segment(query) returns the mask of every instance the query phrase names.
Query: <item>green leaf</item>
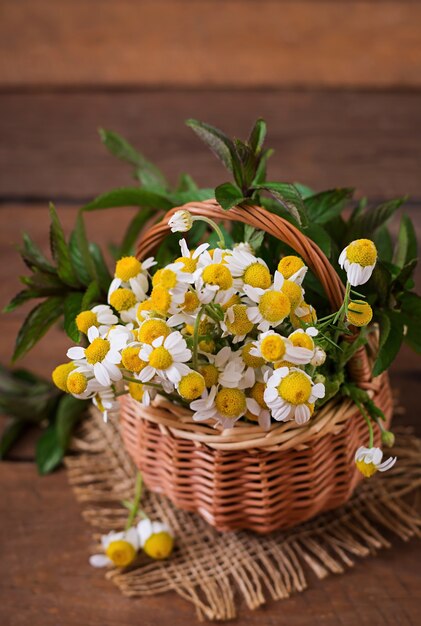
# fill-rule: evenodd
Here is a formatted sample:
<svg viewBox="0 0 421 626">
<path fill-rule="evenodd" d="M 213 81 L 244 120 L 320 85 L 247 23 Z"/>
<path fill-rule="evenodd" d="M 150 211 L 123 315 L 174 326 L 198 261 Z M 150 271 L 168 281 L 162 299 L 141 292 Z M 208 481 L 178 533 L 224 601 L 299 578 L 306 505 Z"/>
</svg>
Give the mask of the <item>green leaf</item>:
<svg viewBox="0 0 421 626">
<path fill-rule="evenodd" d="M 182 173 L 179 177 L 178 183 L 175 191 L 176 193 L 181 192 L 194 192 L 198 190 L 198 186 L 190 175 L 186 173 Z"/>
<path fill-rule="evenodd" d="M 215 155 L 224 165 L 229 171 L 233 172 L 234 168 L 233 163 L 233 154 L 235 151 L 233 142 L 220 130 L 210 125 L 194 119 L 190 119 L 186 121 L 186 125 L 192 129 L 197 134 L 200 139 L 202 139 Z"/>
<path fill-rule="evenodd" d="M 189 202 L 201 201 L 205 201 L 214 198 L 215 194 L 214 189 L 208 188 L 199 189 L 187 191 L 179 191 L 172 193 L 167 194 L 167 198 L 172 202 L 173 206 L 180 206 Z"/>
<path fill-rule="evenodd" d="M 61 393 L 53 384 L 35 376 L 26 370 L 11 370 L 0 365 L 0 412 L 11 417 L 15 417 L 22 421 L 30 423 L 37 423 L 49 417 L 50 412 L 54 410 L 56 403 L 58 397 Z"/>
<path fill-rule="evenodd" d="M 99 246 L 95 243 L 91 242 L 89 245 L 89 251 L 95 265 L 95 268 L 98 279 L 98 283 L 102 291 L 106 294 L 110 285 L 112 278 L 109 270 L 105 261 L 101 250 Z"/>
<path fill-rule="evenodd" d="M 244 242 L 249 243 L 255 253 L 258 251 L 262 244 L 264 239 L 265 233 L 264 231 L 258 230 L 248 224 L 244 224 Z"/>
<path fill-rule="evenodd" d="M 388 268 L 385 264 L 380 261 L 378 261 L 374 269 L 371 280 L 374 287 L 374 291 L 377 296 L 380 306 L 387 307 L 389 303 L 390 292 L 392 281 L 392 277 L 390 272 Z"/>
<path fill-rule="evenodd" d="M 51 219 L 50 240 L 52 254 L 57 263 L 57 271 L 58 275 L 63 282 L 74 287 L 79 285 L 78 280 L 73 267 L 68 246 L 65 239 L 64 233 L 55 208 L 53 204 L 50 204 L 50 215 Z"/>
<path fill-rule="evenodd" d="M 316 193 L 313 189 L 306 185 L 302 183 L 298 182 L 293 182 L 294 185 L 300 194 L 303 199 L 304 200 L 310 196 L 312 196 L 316 195 Z"/>
<path fill-rule="evenodd" d="M 134 252 L 134 247 L 138 238 L 139 234 L 148 220 L 150 219 L 154 212 L 152 209 L 145 208 L 138 211 L 127 227 L 119 252 L 119 258 L 132 255 Z"/>
<path fill-rule="evenodd" d="M 0 440 L 0 460 L 3 460 L 9 451 L 20 437 L 23 433 L 26 428 L 25 422 L 17 418 L 11 418 L 7 423 L 1 435 Z"/>
<path fill-rule="evenodd" d="M 378 256 L 380 260 L 390 263 L 392 261 L 393 253 L 393 244 L 391 236 L 387 226 L 384 225 L 377 229 L 373 239 L 376 246 L 378 252 Z"/>
<path fill-rule="evenodd" d="M 255 176 L 252 182 L 253 186 L 257 186 L 264 183 L 266 181 L 267 171 L 267 162 L 269 158 L 273 155 L 274 151 L 273 149 L 267 149 L 261 153 L 256 170 Z"/>
<path fill-rule="evenodd" d="M 70 442 L 71 436 L 75 427 L 79 422 L 89 403 L 87 400 L 81 400 L 69 395 L 65 395 L 61 398 L 56 415 L 56 430 L 58 442 L 64 452 L 66 451 Z"/>
<path fill-rule="evenodd" d="M 392 287 L 395 289 L 405 289 L 407 285 L 407 282 L 411 280 L 413 276 L 414 271 L 417 264 L 417 259 L 412 259 L 414 260 L 408 262 L 401 270 L 396 277 L 393 283 Z"/>
<path fill-rule="evenodd" d="M 134 166 L 135 170 L 135 176 L 143 185 L 153 187 L 160 188 L 164 190 L 168 188 L 168 184 L 162 172 L 153 164 L 149 161 L 120 135 L 115 132 L 103 129 L 99 129 L 100 138 L 111 154 L 124 161 Z"/>
<path fill-rule="evenodd" d="M 402 268 L 410 262 L 417 258 L 417 239 L 413 224 L 410 218 L 406 215 L 402 214 L 397 242 L 394 253 L 393 259 L 393 263 L 399 267 Z"/>
<path fill-rule="evenodd" d="M 24 290 L 20 292 L 4 307 L 3 312 L 6 313 L 10 312 L 14 310 L 28 301 L 32 299 L 40 297 L 42 294 L 35 290 Z"/>
<path fill-rule="evenodd" d="M 93 303 L 97 301 L 100 296 L 100 289 L 98 284 L 96 281 L 92 281 L 88 287 L 82 299 L 81 306 L 81 311 L 87 310 Z"/>
<path fill-rule="evenodd" d="M 23 245 L 20 249 L 20 253 L 26 265 L 31 269 L 35 268 L 43 272 L 54 274 L 58 274 L 56 268 L 50 263 L 37 246 L 25 232 L 23 235 Z"/>
<path fill-rule="evenodd" d="M 15 349 L 12 360 L 15 361 L 25 355 L 45 334 L 54 322 L 62 315 L 63 309 L 63 303 L 61 298 L 57 297 L 50 297 L 35 307 L 28 315 L 18 333 L 16 340 Z"/>
<path fill-rule="evenodd" d="M 43 433 L 38 440 L 36 448 L 36 461 L 39 473 L 43 475 L 47 474 L 54 470 L 61 462 L 64 455 L 64 451 L 58 440 L 56 429 L 53 425 L 50 425 Z"/>
<path fill-rule="evenodd" d="M 112 208 L 136 206 L 145 207 L 153 209 L 160 209 L 167 210 L 174 206 L 165 193 L 161 193 L 143 188 L 134 188 L 121 188 L 112 190 L 99 196 L 92 201 L 81 208 L 81 211 L 86 212 Z"/>
<path fill-rule="evenodd" d="M 79 341 L 79 332 L 77 328 L 75 319 L 82 309 L 81 309 L 83 297 L 82 293 L 76 292 L 68 294 L 64 301 L 64 329 L 70 339 L 76 343 Z"/>
<path fill-rule="evenodd" d="M 330 236 L 324 228 L 320 224 L 314 223 L 310 223 L 303 231 L 308 237 L 316 243 L 325 254 L 330 259 L 332 248 L 332 242 Z"/>
<path fill-rule="evenodd" d="M 421 353 L 421 325 L 419 321 L 421 317 L 421 297 L 414 293 L 403 293 L 400 299 L 400 304 L 404 323 L 406 327 L 406 333 L 404 339 L 409 346 L 418 353 Z"/>
<path fill-rule="evenodd" d="M 403 323 L 402 318 L 398 312 L 388 310 L 384 312 L 380 317 L 380 341 L 379 352 L 373 370 L 373 376 L 377 376 L 390 367 L 398 353 L 403 339 Z"/>
<path fill-rule="evenodd" d="M 266 122 L 262 119 L 258 119 L 255 123 L 251 131 L 248 141 L 249 146 L 255 154 L 259 152 L 263 146 L 266 135 L 267 129 Z"/>
<path fill-rule="evenodd" d="M 79 210 L 74 231 L 74 244 L 77 248 L 80 255 L 80 266 L 84 266 L 86 273 L 86 278 L 90 277 L 90 280 L 97 280 L 97 273 L 95 263 L 91 256 L 88 239 L 87 238 L 84 218 L 81 210 Z M 85 281 L 85 285 L 90 283 Z"/>
<path fill-rule="evenodd" d="M 227 248 L 231 248 L 234 246 L 234 242 L 230 234 L 222 224 L 219 224 L 219 227 L 224 237 L 226 246 Z M 219 239 L 217 233 L 213 230 L 207 241 L 209 242 L 211 248 L 216 247 L 218 243 Z"/>
<path fill-rule="evenodd" d="M 228 210 L 244 201 L 244 198 L 240 189 L 234 185 L 230 183 L 224 183 L 215 188 L 215 197 L 217 201 L 221 206 L 224 210 Z"/>
<path fill-rule="evenodd" d="M 76 223 L 76 229 L 71 232 L 69 243 L 69 247 L 72 263 L 80 283 L 85 286 L 89 285 L 93 277 L 90 272 L 92 271 L 92 266 L 91 258 L 86 264 L 85 255 L 87 242 L 81 242 L 81 236 L 86 238 L 85 229 L 81 230 L 80 217 L 78 216 Z"/>
<path fill-rule="evenodd" d="M 391 200 L 383 203 L 365 212 L 360 212 L 351 218 L 352 224 L 348 234 L 348 242 L 361 237 L 368 238 L 374 236 L 378 228 L 386 224 L 400 206 L 407 200 L 407 195 L 406 197 Z"/>
<path fill-rule="evenodd" d="M 264 182 L 266 183 L 258 185 L 254 188 L 267 191 L 288 211 L 299 224 L 305 226 L 308 224 L 308 220 L 305 206 L 302 198 L 296 187 L 290 183 Z"/>
<path fill-rule="evenodd" d="M 340 189 L 333 189 L 326 191 L 307 197 L 304 202 L 308 215 L 309 221 L 323 224 L 340 215 L 346 204 L 352 197 L 355 189 L 349 188 L 342 188 Z"/>
</svg>

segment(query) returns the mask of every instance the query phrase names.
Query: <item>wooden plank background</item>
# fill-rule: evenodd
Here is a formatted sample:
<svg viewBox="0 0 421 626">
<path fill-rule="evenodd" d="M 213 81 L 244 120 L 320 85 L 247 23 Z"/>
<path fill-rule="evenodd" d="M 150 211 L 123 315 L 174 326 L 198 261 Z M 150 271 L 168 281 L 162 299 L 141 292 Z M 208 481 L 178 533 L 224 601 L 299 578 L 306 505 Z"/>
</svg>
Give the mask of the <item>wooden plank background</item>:
<svg viewBox="0 0 421 626">
<path fill-rule="evenodd" d="M 421 3 L 410 1 L 359 1 L 199 0 L 101 0 L 2 0 L 0 26 L 0 87 L 26 89 L 30 86 L 94 88 L 100 86 L 115 87 L 147 85 L 244 87 L 249 86 L 275 86 L 414 87 L 421 86 Z"/>
</svg>

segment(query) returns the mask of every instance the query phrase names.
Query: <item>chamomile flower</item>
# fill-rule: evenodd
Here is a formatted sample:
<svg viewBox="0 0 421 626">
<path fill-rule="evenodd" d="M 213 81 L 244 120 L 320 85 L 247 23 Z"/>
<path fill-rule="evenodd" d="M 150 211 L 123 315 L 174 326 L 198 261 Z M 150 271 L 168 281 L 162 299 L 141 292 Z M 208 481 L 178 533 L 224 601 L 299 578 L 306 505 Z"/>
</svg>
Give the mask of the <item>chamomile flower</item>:
<svg viewBox="0 0 421 626">
<path fill-rule="evenodd" d="M 367 302 L 363 301 L 353 301 L 348 304 L 346 315 L 346 318 L 349 323 L 355 326 L 360 327 L 368 325 L 371 321 L 373 316 L 373 311 L 371 307 Z"/>
<path fill-rule="evenodd" d="M 192 290 L 187 290 L 184 295 L 184 302 L 177 305 L 178 312 L 170 316 L 167 321 L 168 325 L 172 327 L 184 324 L 190 325 L 194 324 L 195 318 L 201 306 L 201 302 L 196 292 Z"/>
<path fill-rule="evenodd" d="M 313 354 L 303 350 L 289 339 L 272 330 L 260 334 L 258 340 L 254 342 L 254 346 L 251 350 L 251 355 L 263 358 L 265 362 L 274 363 L 284 360 L 294 364 L 299 365 L 308 363 Z"/>
<path fill-rule="evenodd" d="M 79 361 L 84 360 L 92 369 L 96 379 L 102 386 L 109 386 L 112 381 L 117 381 L 121 379 L 122 375 L 120 370 L 117 366 L 121 361 L 121 356 L 120 351 L 127 343 L 127 334 L 122 332 L 115 333 L 112 329 L 108 334 L 107 338 L 101 337 L 98 329 L 94 326 L 88 329 L 88 337 L 90 344 L 85 348 L 76 346 L 71 348 L 67 351 L 67 355 L 70 359 Z"/>
<path fill-rule="evenodd" d="M 162 560 L 168 558 L 172 553 L 174 545 L 174 535 L 170 527 L 166 524 L 161 522 L 153 521 L 149 519 L 144 519 L 138 523 L 137 530 L 140 546 L 148 556 L 156 560 Z"/>
<path fill-rule="evenodd" d="M 88 399 L 93 397 L 102 387 L 95 378 L 91 367 L 83 363 L 82 363 L 72 371 L 71 371 L 67 378 L 67 386 L 68 392 L 78 399 Z"/>
<path fill-rule="evenodd" d="M 377 258 L 377 250 L 375 245 L 370 239 L 360 239 L 352 242 L 344 249 L 339 257 L 339 265 L 347 272 L 347 280 L 351 286 L 358 286 L 366 283 L 370 278 L 376 264 Z"/>
<path fill-rule="evenodd" d="M 264 289 L 244 284 L 244 293 L 257 305 L 248 307 L 247 312 L 248 317 L 253 323 L 258 324 L 258 329 L 265 332 L 271 327 L 276 327 L 289 315 L 291 308 L 290 300 L 286 294 L 281 291 L 284 281 L 282 274 L 275 271 L 274 282 L 269 289 Z"/>
<path fill-rule="evenodd" d="M 207 250 L 209 246 L 209 243 L 204 243 L 199 245 L 195 250 L 191 251 L 188 247 L 185 239 L 181 239 L 179 243 L 181 251 L 181 256 L 177 258 L 175 262 L 183 264 L 183 271 L 190 273 L 193 273 L 197 268 L 198 261 L 201 254 Z"/>
<path fill-rule="evenodd" d="M 185 266 L 182 261 L 169 264 L 163 268 L 157 270 L 152 279 L 152 286 L 160 285 L 172 291 L 171 293 L 183 292 L 184 294 L 188 287 L 194 280 L 193 274 L 185 270 Z"/>
<path fill-rule="evenodd" d="M 92 399 L 93 403 L 102 413 L 104 422 L 108 422 L 108 419 L 118 415 L 119 411 L 119 403 L 115 395 L 115 391 L 112 385 L 107 387 L 101 387 Z"/>
<path fill-rule="evenodd" d="M 184 400 L 191 401 L 200 398 L 205 389 L 205 379 L 201 373 L 191 370 L 183 376 L 182 376 L 177 386 L 177 391 Z"/>
<path fill-rule="evenodd" d="M 229 346 L 225 346 L 215 355 L 205 354 L 209 362 L 205 364 L 200 364 L 199 370 L 204 378 L 206 387 L 211 387 L 218 384 L 230 388 L 239 387 L 242 379 L 242 375 L 244 368 L 244 363 L 232 350 Z"/>
<path fill-rule="evenodd" d="M 140 541 L 138 532 L 136 528 L 132 527 L 126 531 L 118 532 L 113 531 L 101 537 L 101 542 L 104 553 L 94 555 L 90 557 L 89 562 L 94 567 L 100 568 L 113 565 L 117 567 L 126 567 L 132 563 L 135 559 L 140 546 Z"/>
<path fill-rule="evenodd" d="M 154 388 L 148 387 L 139 382 L 140 383 L 133 382 L 129 382 L 128 387 L 128 392 L 131 397 L 138 402 L 145 406 L 149 406 L 151 401 L 155 396 L 157 394 L 157 390 Z"/>
<path fill-rule="evenodd" d="M 396 463 L 397 457 L 391 457 L 382 463 L 383 453 L 381 449 L 376 447 L 367 448 L 362 446 L 357 449 L 355 456 L 355 462 L 358 469 L 365 477 L 370 477 L 378 471 L 383 472 L 388 470 Z"/>
<path fill-rule="evenodd" d="M 247 312 L 247 306 L 244 304 L 235 304 L 226 311 L 224 319 L 221 323 L 221 327 L 224 332 L 222 336 L 232 335 L 233 339 L 232 340 L 233 344 L 243 341 L 247 334 L 248 334 L 254 329 L 254 323 L 250 321 Z"/>
<path fill-rule="evenodd" d="M 279 262 L 278 266 L 278 270 L 283 276 L 286 279 L 301 285 L 307 272 L 307 268 L 302 260 L 298 257 L 293 255 L 289 255 L 282 258 Z"/>
<path fill-rule="evenodd" d="M 142 262 L 132 256 L 122 258 L 117 262 L 115 270 L 115 277 L 110 285 L 109 291 L 109 295 L 118 288 L 122 287 L 131 289 L 134 293 L 139 301 L 145 300 L 148 289 L 148 270 L 157 263 L 151 256 Z"/>
<path fill-rule="evenodd" d="M 212 256 L 208 250 L 201 254 L 198 263 L 198 268 L 195 273 L 195 287 L 200 300 L 204 304 L 214 301 L 220 304 L 224 304 L 235 292 L 234 285 L 234 279 L 226 263 L 226 261 L 231 252 L 219 249 L 212 250 Z"/>
<path fill-rule="evenodd" d="M 324 364 L 326 359 L 326 353 L 321 347 L 317 346 L 316 345 L 313 356 L 310 362 L 310 364 L 316 367 L 318 367 Z"/>
<path fill-rule="evenodd" d="M 286 359 L 298 365 L 304 365 L 310 363 L 314 356 L 316 347 L 313 338 L 318 335 L 318 330 L 314 327 L 308 327 L 305 331 L 301 328 L 296 330 L 288 336 L 288 341 L 293 347 L 290 354 L 287 355 Z"/>
<path fill-rule="evenodd" d="M 325 386 L 321 383 L 314 384 L 311 378 L 302 369 L 282 367 L 275 370 L 271 376 L 266 380 L 266 389 L 264 393 L 264 399 L 270 409 L 275 420 L 280 421 L 286 421 L 293 418 L 300 425 L 308 421 L 314 410 L 314 404 L 317 399 L 325 397 Z"/>
<path fill-rule="evenodd" d="M 243 248 L 235 247 L 231 255 L 227 257 L 227 265 L 233 277 L 242 281 L 236 285 L 248 284 L 254 287 L 259 287 L 263 289 L 269 288 L 271 284 L 271 277 L 270 272 L 265 262 L 261 259 L 256 257 L 248 251 Z"/>
<path fill-rule="evenodd" d="M 127 323 L 136 320 L 136 314 L 138 301 L 136 295 L 130 288 L 120 287 L 111 291 L 109 289 L 108 300 L 109 304 L 118 312 L 122 321 Z"/>
<path fill-rule="evenodd" d="M 313 306 L 308 304 L 303 300 L 299 305 L 294 311 L 290 313 L 290 319 L 291 323 L 294 328 L 301 328 L 307 324 L 313 324 L 317 322 L 317 315 L 316 311 Z"/>
<path fill-rule="evenodd" d="M 98 327 L 100 334 L 103 335 L 107 333 L 110 327 L 118 323 L 118 319 L 116 315 L 114 315 L 111 308 L 107 305 L 97 305 L 90 310 L 86 310 L 79 313 L 76 318 L 76 325 L 79 331 L 86 335 L 89 328 L 92 326 Z"/>
<path fill-rule="evenodd" d="M 241 376 L 241 381 L 238 388 L 249 388 L 254 385 L 260 373 L 265 371 L 265 360 L 260 356 L 256 356 L 253 352 L 255 348 L 255 342 L 249 342 L 244 344 L 237 354 L 239 355 L 244 365 L 244 369 Z"/>
<path fill-rule="evenodd" d="M 185 210 L 177 210 L 171 217 L 168 222 L 171 232 L 186 232 L 192 228 L 193 222 L 193 216 L 189 211 Z"/>
<path fill-rule="evenodd" d="M 171 330 L 170 326 L 166 322 L 160 318 L 149 318 L 141 323 L 137 331 L 137 337 L 140 343 L 152 344 L 154 340 L 161 336 L 165 338 L 170 334 Z"/>
<path fill-rule="evenodd" d="M 151 311 L 163 316 L 167 316 L 171 313 L 176 313 L 179 307 L 184 301 L 187 284 L 185 289 L 170 289 L 160 284 L 153 287 L 149 300 L 147 301 L 148 305 L 146 309 L 142 306 L 142 302 L 137 308 L 137 319 L 140 322 L 151 315 Z"/>
<path fill-rule="evenodd" d="M 247 398 L 247 409 L 246 416 L 249 420 L 258 422 L 260 427 L 264 430 L 269 430 L 271 423 L 271 418 L 270 411 L 264 399 L 265 384 L 261 381 L 257 381 L 249 391 L 250 397 Z"/>
<path fill-rule="evenodd" d="M 77 366 L 72 362 L 64 363 L 59 365 L 53 370 L 52 374 L 52 378 L 53 382 L 57 388 L 66 393 L 70 393 L 67 386 L 67 380 L 70 373 L 75 370 Z"/>
<path fill-rule="evenodd" d="M 138 356 L 149 364 L 139 373 L 139 380 L 142 382 L 148 382 L 157 374 L 175 384 L 179 382 L 182 376 L 187 374 L 191 369 L 185 363 L 191 359 L 191 350 L 187 348 L 186 342 L 179 331 L 174 331 L 165 338 L 161 336 L 154 340 L 151 345 L 144 344 Z"/>
<path fill-rule="evenodd" d="M 241 418 L 247 411 L 247 400 L 244 391 L 236 388 L 231 388 L 223 387 L 219 389 L 215 385 L 208 393 L 208 389 L 203 393 L 202 398 L 191 402 L 190 407 L 194 412 L 193 417 L 193 421 L 201 421 L 216 420 L 224 428 L 231 428 L 237 420 Z"/>
</svg>

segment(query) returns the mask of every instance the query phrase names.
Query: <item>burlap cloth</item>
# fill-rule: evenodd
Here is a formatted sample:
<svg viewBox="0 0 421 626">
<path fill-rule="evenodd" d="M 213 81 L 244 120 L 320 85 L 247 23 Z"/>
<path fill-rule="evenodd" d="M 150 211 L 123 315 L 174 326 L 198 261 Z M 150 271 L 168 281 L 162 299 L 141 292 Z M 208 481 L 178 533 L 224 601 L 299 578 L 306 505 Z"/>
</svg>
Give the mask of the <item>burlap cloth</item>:
<svg viewBox="0 0 421 626">
<path fill-rule="evenodd" d="M 174 530 L 177 538 L 175 552 L 169 561 L 153 562 L 141 554 L 135 564 L 125 570 L 109 570 L 106 574 L 126 596 L 145 596 L 159 594 L 172 590 L 195 605 L 199 619 L 226 620 L 234 618 L 242 597 L 249 609 L 256 609 L 270 598 L 280 600 L 307 588 L 306 573 L 311 569 L 319 579 L 331 573 L 343 573 L 357 558 L 369 556 L 391 545 L 384 534 L 395 535 L 406 541 L 421 534 L 421 516 L 417 513 L 414 500 L 421 482 L 421 442 L 403 430 L 397 438 L 397 446 L 390 453 L 399 456 L 399 461 L 391 471 L 365 481 L 347 505 L 291 530 L 260 536 L 245 532 L 219 534 L 198 516 L 175 509 L 166 497 L 147 492 L 142 499 L 143 507 L 150 518 L 166 521 Z M 69 479 L 77 499 L 82 503 L 84 519 L 94 528 L 94 539 L 97 544 L 100 534 L 124 527 L 128 512 L 121 504 L 122 500 L 132 498 L 136 471 L 125 450 L 118 431 L 118 425 L 113 423 L 104 424 L 100 414 L 94 410 L 74 440 L 71 453 L 66 459 Z M 98 545 L 92 545 L 92 552 L 97 551 Z"/>
</svg>

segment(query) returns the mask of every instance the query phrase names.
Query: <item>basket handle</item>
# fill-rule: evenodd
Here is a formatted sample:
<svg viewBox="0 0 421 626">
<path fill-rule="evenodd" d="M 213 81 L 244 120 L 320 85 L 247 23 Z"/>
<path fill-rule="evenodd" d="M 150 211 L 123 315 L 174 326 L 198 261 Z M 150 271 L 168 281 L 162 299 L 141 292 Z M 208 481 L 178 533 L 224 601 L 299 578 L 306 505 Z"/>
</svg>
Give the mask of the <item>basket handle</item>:
<svg viewBox="0 0 421 626">
<path fill-rule="evenodd" d="M 214 199 L 202 202 L 192 202 L 168 211 L 159 222 L 154 225 L 141 235 L 137 249 L 137 257 L 141 259 L 146 257 L 153 252 L 169 233 L 168 219 L 178 210 L 185 209 L 194 215 L 202 215 L 217 221 L 236 221 L 248 224 L 258 229 L 263 230 L 289 245 L 297 254 L 303 258 L 307 266 L 311 268 L 320 281 L 331 304 L 333 310 L 337 310 L 342 304 L 344 292 L 344 287 L 342 281 L 322 250 L 287 220 L 259 206 L 241 207 L 237 206 L 226 212 Z"/>
</svg>

